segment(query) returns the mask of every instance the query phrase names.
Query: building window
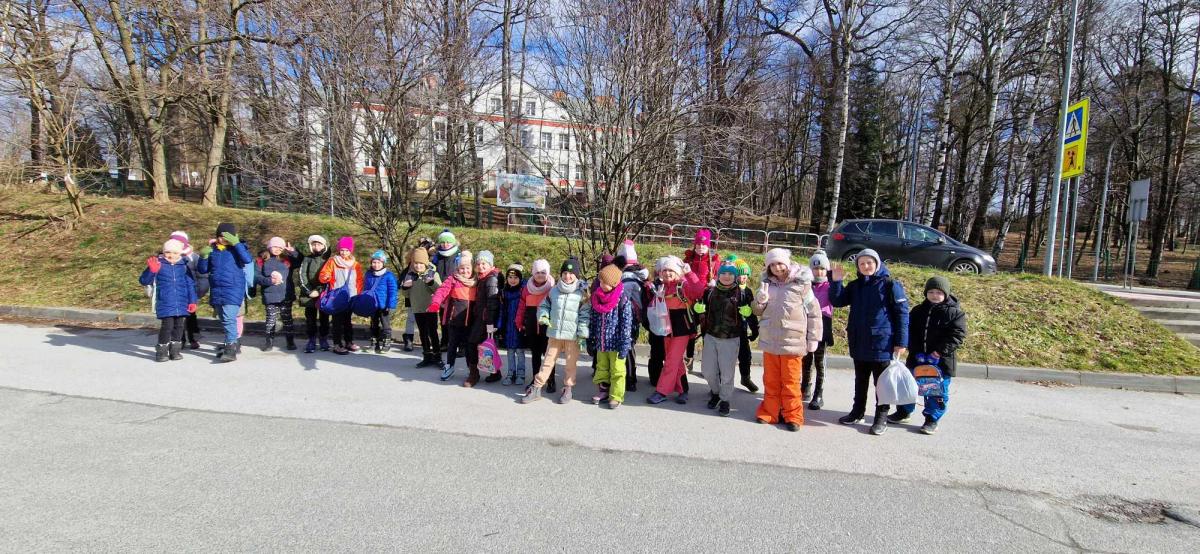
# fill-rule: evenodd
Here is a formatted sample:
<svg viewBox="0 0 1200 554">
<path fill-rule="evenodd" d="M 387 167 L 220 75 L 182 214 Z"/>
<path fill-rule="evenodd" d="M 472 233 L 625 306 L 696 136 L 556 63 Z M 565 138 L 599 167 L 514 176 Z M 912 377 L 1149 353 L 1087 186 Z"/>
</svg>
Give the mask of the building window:
<svg viewBox="0 0 1200 554">
<path fill-rule="evenodd" d="M 522 130 L 520 133 L 520 142 L 521 146 L 526 147 L 532 147 L 533 142 L 532 139 L 532 135 L 531 131 L 526 130 Z"/>
<path fill-rule="evenodd" d="M 549 162 L 541 164 L 542 176 L 546 178 L 551 178 L 553 164 Z"/>
<path fill-rule="evenodd" d="M 510 101 L 510 114 L 515 116 L 520 114 L 520 101 L 515 99 Z"/>
<path fill-rule="evenodd" d="M 446 122 L 434 122 L 434 139 L 438 141 L 446 141 Z"/>
<path fill-rule="evenodd" d="M 540 148 L 548 150 L 552 148 L 552 134 L 547 132 L 540 132 L 540 141 L 539 146 Z"/>
<path fill-rule="evenodd" d="M 524 115 L 533 116 L 537 115 L 536 101 L 527 101 L 525 104 L 525 111 Z"/>
<path fill-rule="evenodd" d="M 475 128 L 475 142 L 478 144 L 482 144 L 484 141 L 484 129 L 482 125 L 477 125 Z"/>
<path fill-rule="evenodd" d="M 475 169 L 477 173 L 482 173 L 484 169 L 484 159 L 481 157 L 475 157 Z"/>
<path fill-rule="evenodd" d="M 575 180 L 580 181 L 584 181 L 586 177 L 587 170 L 587 166 L 583 164 L 576 165 L 575 176 Z"/>
<path fill-rule="evenodd" d="M 563 179 L 569 179 L 570 175 L 569 168 L 569 164 L 558 164 L 558 170 L 557 174 L 558 178 Z"/>
<path fill-rule="evenodd" d="M 490 98 L 490 111 L 493 113 L 497 113 L 501 112 L 502 108 L 502 98 Z"/>
<path fill-rule="evenodd" d="M 558 135 L 559 141 L 559 149 L 564 150 L 570 150 L 570 135 L 564 133 Z"/>
</svg>

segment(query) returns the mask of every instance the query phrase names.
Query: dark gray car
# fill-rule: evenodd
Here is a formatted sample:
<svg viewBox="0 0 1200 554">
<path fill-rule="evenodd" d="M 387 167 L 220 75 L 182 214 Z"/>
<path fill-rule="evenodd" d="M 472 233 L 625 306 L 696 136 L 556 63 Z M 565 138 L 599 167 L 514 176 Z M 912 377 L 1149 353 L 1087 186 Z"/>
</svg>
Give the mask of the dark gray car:
<svg viewBox="0 0 1200 554">
<path fill-rule="evenodd" d="M 930 227 L 905 221 L 882 219 L 845 220 L 829 235 L 826 250 L 831 259 L 852 260 L 861 250 L 869 248 L 877 251 L 884 260 L 919 265 L 936 267 L 960 273 L 978 273 L 991 274 L 996 272 L 996 261 L 992 256 L 976 248 L 964 244 Z"/>
</svg>

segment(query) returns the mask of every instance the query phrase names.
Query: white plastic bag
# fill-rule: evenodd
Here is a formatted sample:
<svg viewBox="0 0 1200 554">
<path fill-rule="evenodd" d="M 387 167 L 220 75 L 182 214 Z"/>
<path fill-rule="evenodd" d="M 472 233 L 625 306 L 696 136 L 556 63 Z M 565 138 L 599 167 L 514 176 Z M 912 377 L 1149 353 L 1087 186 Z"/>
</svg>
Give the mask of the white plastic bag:
<svg viewBox="0 0 1200 554">
<path fill-rule="evenodd" d="M 903 405 L 916 403 L 918 396 L 918 387 L 915 379 L 903 362 L 893 359 L 878 379 L 876 389 L 877 403 L 881 405 Z"/>
</svg>

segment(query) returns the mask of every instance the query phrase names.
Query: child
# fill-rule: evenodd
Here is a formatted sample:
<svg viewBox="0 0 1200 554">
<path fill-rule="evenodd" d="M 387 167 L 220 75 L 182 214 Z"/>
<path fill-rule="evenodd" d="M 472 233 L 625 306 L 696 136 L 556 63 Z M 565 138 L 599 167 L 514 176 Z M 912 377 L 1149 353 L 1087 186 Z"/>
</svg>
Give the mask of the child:
<svg viewBox="0 0 1200 554">
<path fill-rule="evenodd" d="M 694 338 L 696 328 L 690 305 L 702 297 L 707 283 L 686 264 L 673 255 L 658 259 L 655 269 L 656 277 L 651 292 L 651 301 L 647 303 L 647 311 L 651 310 L 656 304 L 665 304 L 668 314 L 666 328 L 660 327 L 656 330 L 654 322 L 650 323 L 652 332 L 662 337 L 663 347 L 663 370 L 657 381 L 656 390 L 646 401 L 651 404 L 660 404 L 673 392 L 678 393 L 675 400 L 680 404 L 686 404 L 688 397 L 685 378 L 684 356 L 689 342 Z"/>
<path fill-rule="evenodd" d="M 295 251 L 281 237 L 273 237 L 267 242 L 268 257 L 256 261 L 256 284 L 259 288 L 266 315 L 265 320 L 266 337 L 262 350 L 271 351 L 275 335 L 276 321 L 282 320 L 287 350 L 295 350 L 292 308 L 295 298 L 295 292 L 292 275 L 301 261 L 295 258 Z"/>
<path fill-rule="evenodd" d="M 473 387 L 478 383 L 480 376 L 478 366 L 479 346 L 490 336 L 494 335 L 499 315 L 500 301 L 500 272 L 494 265 L 494 255 L 489 250 L 482 250 L 475 258 L 476 280 L 477 285 L 476 302 L 471 318 L 471 322 L 466 347 L 469 353 L 473 353 L 476 360 L 474 364 L 469 364 L 469 375 L 463 386 L 469 388 Z M 502 380 L 500 371 L 489 375 L 484 382 L 492 383 Z"/>
<path fill-rule="evenodd" d="M 543 258 L 534 261 L 531 267 L 532 273 L 522 290 L 520 302 L 517 310 L 515 324 L 517 329 L 523 336 L 525 345 L 530 351 L 532 368 L 536 371 L 540 370 L 548 344 L 547 329 L 538 322 L 538 308 L 556 283 L 551 273 L 549 262 Z M 546 384 L 546 390 L 551 393 L 555 392 L 555 376 L 552 371 Z M 528 395 L 530 391 L 528 387 L 523 394 Z"/>
<path fill-rule="evenodd" d="M 526 283 L 523 273 L 524 269 L 520 264 L 511 264 L 505 271 L 506 280 L 501 294 L 500 313 L 497 325 L 502 336 L 500 342 L 503 347 L 507 349 L 507 364 L 510 372 L 504 378 L 503 385 L 525 385 L 525 345 L 524 338 L 518 330 L 517 325 L 519 318 L 521 300 Z"/>
<path fill-rule="evenodd" d="M 147 267 L 140 276 L 139 281 L 143 286 L 155 285 L 155 308 L 156 316 L 161 322 L 156 351 L 156 363 L 182 359 L 181 350 L 187 315 L 196 313 L 198 299 L 195 282 L 190 274 L 187 260 L 183 257 L 184 243 L 171 238 L 163 244 L 162 254 L 146 259 Z"/>
<path fill-rule="evenodd" d="M 364 292 L 373 290 L 376 300 L 376 311 L 370 318 L 370 327 L 372 339 L 372 347 L 375 353 L 382 353 L 390 349 L 392 337 L 391 322 L 391 313 L 398 305 L 397 286 L 395 276 L 386 267 L 388 258 L 384 250 L 378 250 L 372 254 L 370 261 L 370 270 L 366 275 L 364 281 Z"/>
<path fill-rule="evenodd" d="M 634 322 L 632 303 L 621 286 L 622 269 L 611 263 L 600 269 L 597 280 L 599 284 L 590 300 L 589 339 L 589 349 L 596 352 L 593 382 L 597 387 L 597 393 L 591 398 L 594 404 L 606 403 L 610 409 L 616 409 L 624 401 L 626 372 L 625 361 L 632 349 L 631 328 Z"/>
<path fill-rule="evenodd" d="M 407 291 L 408 300 L 411 304 L 411 310 L 415 315 L 415 322 L 420 336 L 422 352 L 422 361 L 416 367 L 440 366 L 441 362 L 438 329 L 438 313 L 429 313 L 429 307 L 434 293 L 443 283 L 437 271 L 429 262 L 428 250 L 419 245 L 410 253 L 410 270 L 401 286 Z"/>
<path fill-rule="evenodd" d="M 477 290 L 473 267 L 473 254 L 469 251 L 464 250 L 458 253 L 455 272 L 439 286 L 432 297 L 426 312 L 434 314 L 442 313 L 443 342 L 447 344 L 445 361 L 440 379 L 445 382 L 453 375 L 455 362 L 461 346 L 467 342 L 467 337 L 472 321 L 471 313 L 476 300 Z M 478 352 L 467 349 L 466 355 L 469 368 L 478 363 Z M 444 303 L 445 309 L 441 310 Z"/>
<path fill-rule="evenodd" d="M 573 396 L 572 391 L 575 381 L 580 350 L 585 347 L 589 331 L 589 311 L 587 291 L 587 283 L 581 281 L 581 266 L 577 258 L 571 256 L 560 267 L 560 281 L 549 291 L 537 310 L 538 324 L 547 327 L 548 344 L 546 357 L 527 394 L 522 399 L 522 403 L 529 403 L 539 400 L 542 395 L 541 389 L 554 373 L 558 355 L 561 351 L 565 356 L 564 386 L 558 402 L 562 404 L 569 402 Z"/>
<path fill-rule="evenodd" d="M 750 299 L 746 298 L 737 282 L 737 267 L 731 258 L 720 266 L 716 283 L 706 289 L 701 299 L 693 307 L 693 311 L 699 315 L 704 336 L 703 345 L 702 372 L 710 387 L 709 409 L 717 409 L 720 416 L 729 416 L 738 354 L 746 318 L 751 315 Z"/>
<path fill-rule="evenodd" d="M 633 308 L 634 320 L 630 333 L 631 344 L 636 344 L 639 335 L 644 312 L 643 297 L 645 284 L 649 278 L 649 271 L 638 263 L 634 242 L 627 239 L 619 249 L 616 259 L 624 262 L 624 266 L 621 281 L 624 296 L 629 299 Z M 626 362 L 627 376 L 625 382 L 625 391 L 636 391 L 636 368 L 635 349 L 631 348 Z"/>
<path fill-rule="evenodd" d="M 809 263 L 813 276 L 812 290 L 821 308 L 823 333 L 817 349 L 803 357 L 803 375 L 801 387 L 804 401 L 809 402 L 808 410 L 820 410 L 823 406 L 823 384 L 825 376 L 825 358 L 827 346 L 833 346 L 832 319 L 832 306 L 829 299 L 829 288 L 828 275 L 830 264 L 827 256 L 824 251 L 818 250 L 812 256 Z M 810 389 L 813 374 L 812 370 L 815 365 L 815 387 Z"/>
<path fill-rule="evenodd" d="M 416 323 L 416 316 L 418 312 L 412 309 L 411 300 L 407 293 L 408 288 L 403 288 L 402 295 L 405 301 L 406 315 L 405 325 L 403 335 L 403 343 L 402 348 L 404 352 L 412 352 L 414 349 L 414 335 L 417 330 Z M 428 260 L 428 249 L 432 247 L 433 243 L 431 239 L 425 238 L 421 238 L 418 242 L 418 248 L 424 248 L 426 252 L 426 260 Z M 407 276 L 413 274 L 412 267 L 413 263 L 411 253 L 407 258 L 407 264 L 405 270 L 405 278 L 400 279 L 400 281 L 407 281 Z"/>
<path fill-rule="evenodd" d="M 240 241 L 234 224 L 226 222 L 218 225 L 213 245 L 205 246 L 200 253 L 201 259 L 198 265 L 198 272 L 209 276 L 210 284 L 210 303 L 214 308 L 223 327 L 225 338 L 217 361 L 222 364 L 235 361 L 239 346 L 238 316 L 247 295 L 247 283 L 244 267 L 253 263 L 253 259 L 245 244 Z"/>
<path fill-rule="evenodd" d="M 811 290 L 812 274 L 808 267 L 791 262 L 789 250 L 776 247 L 765 254 L 766 268 L 762 286 L 756 295 L 752 307 L 755 314 L 760 316 L 760 348 L 763 352 L 764 380 L 764 396 L 756 413 L 756 422 L 763 424 L 783 422 L 789 431 L 798 431 L 804 422 L 802 396 L 798 390 L 803 356 L 817 349 L 822 336 L 820 307 Z"/>
<path fill-rule="evenodd" d="M 700 279 L 705 285 L 713 285 L 719 265 L 719 258 L 716 252 L 712 250 L 712 232 L 707 229 L 699 229 L 695 235 L 692 248 L 685 251 L 683 261 Z M 696 338 L 694 335 L 688 342 L 684 361 L 687 373 L 692 371 L 695 351 Z"/>
<path fill-rule="evenodd" d="M 325 263 L 319 273 L 319 282 L 324 283 L 329 290 L 336 290 L 346 286 L 348 296 L 352 298 L 364 290 L 364 276 L 361 266 L 354 257 L 353 251 L 355 246 L 353 237 L 343 236 L 338 240 L 336 254 Z M 361 350 L 353 341 L 352 312 L 348 306 L 339 313 L 332 314 L 332 332 L 335 346 L 333 350 L 335 354 L 344 355 Z"/>
<path fill-rule="evenodd" d="M 299 277 L 299 287 L 300 291 L 299 302 L 305 308 L 305 314 L 307 341 L 305 353 L 316 352 L 318 336 L 320 341 L 320 349 L 327 352 L 330 348 L 328 340 L 330 327 L 330 314 L 324 312 L 319 309 L 319 298 L 325 287 L 319 280 L 320 271 L 331 255 L 326 240 L 322 235 L 310 235 L 307 240 L 309 247 L 309 255 L 305 256 L 300 266 Z"/>
<path fill-rule="evenodd" d="M 458 256 L 460 252 L 460 245 L 454 234 L 447 227 L 436 238 L 436 248 L 431 257 L 431 262 L 436 269 L 443 283 L 447 282 L 450 276 L 457 271 Z M 442 350 L 447 351 L 450 334 L 444 323 L 446 319 L 443 315 L 442 336 Z"/>
<path fill-rule="evenodd" d="M 924 397 L 924 422 L 921 432 L 928 435 L 934 434 L 945 411 L 949 399 L 950 383 L 956 372 L 956 353 L 963 343 L 967 335 L 967 315 L 951 292 L 949 280 L 941 276 L 936 276 L 929 279 L 925 285 L 925 300 L 911 311 L 909 322 L 909 352 L 905 364 L 911 369 L 920 364 L 919 356 L 938 369 L 942 377 L 940 394 L 931 394 Z M 915 406 L 915 404 L 898 406 L 896 412 L 888 417 L 889 422 L 900 423 L 907 421 Z"/>
<path fill-rule="evenodd" d="M 171 232 L 169 239 L 176 240 L 183 244 L 182 256 L 187 262 L 189 274 L 197 284 L 195 288 L 198 300 L 208 294 L 209 286 L 208 276 L 199 274 L 198 269 L 199 255 L 192 250 L 188 234 L 181 230 Z M 187 348 L 193 350 L 200 348 L 199 340 L 200 334 L 199 322 L 196 313 L 192 312 L 186 317 L 185 334 L 185 340 Z"/>
<path fill-rule="evenodd" d="M 739 339 L 739 348 L 738 359 L 741 383 L 750 393 L 758 393 L 759 387 L 751 380 L 751 372 L 752 358 L 751 343 L 759 337 L 759 324 L 757 316 L 753 314 L 744 318 L 744 324 Z M 748 302 L 752 301 L 754 296 L 749 287 L 749 280 L 752 274 L 751 266 L 744 260 L 739 258 L 735 262 L 738 272 L 738 284 L 742 294 Z"/>
</svg>

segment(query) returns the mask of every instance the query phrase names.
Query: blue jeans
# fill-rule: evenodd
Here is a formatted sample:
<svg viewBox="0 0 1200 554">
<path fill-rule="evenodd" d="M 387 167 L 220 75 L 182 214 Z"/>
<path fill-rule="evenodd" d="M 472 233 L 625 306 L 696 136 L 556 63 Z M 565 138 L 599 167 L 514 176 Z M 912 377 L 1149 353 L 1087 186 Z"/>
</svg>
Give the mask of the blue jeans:
<svg viewBox="0 0 1200 554">
<path fill-rule="evenodd" d="M 951 377 L 944 375 L 942 385 L 943 391 L 943 395 L 939 396 L 926 396 L 924 399 L 924 406 L 923 415 L 929 418 L 935 422 L 939 421 L 946 411 L 946 406 L 949 400 L 951 384 Z M 915 411 L 915 404 L 902 405 L 897 407 L 897 412 L 908 415 Z"/>
<path fill-rule="evenodd" d="M 237 317 L 240 309 L 240 305 L 217 305 L 213 307 L 216 310 L 218 318 L 222 326 L 225 336 L 225 344 L 232 344 L 238 341 L 237 324 Z"/>
<path fill-rule="evenodd" d="M 525 375 L 526 368 L 525 361 L 525 349 L 508 348 L 507 351 L 507 362 L 510 373 L 517 375 Z"/>
</svg>

